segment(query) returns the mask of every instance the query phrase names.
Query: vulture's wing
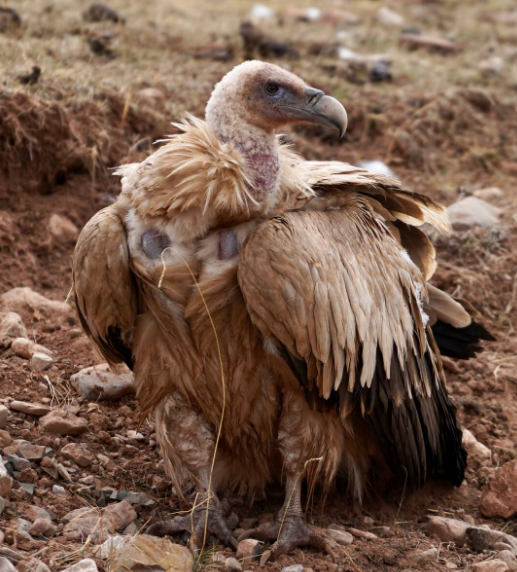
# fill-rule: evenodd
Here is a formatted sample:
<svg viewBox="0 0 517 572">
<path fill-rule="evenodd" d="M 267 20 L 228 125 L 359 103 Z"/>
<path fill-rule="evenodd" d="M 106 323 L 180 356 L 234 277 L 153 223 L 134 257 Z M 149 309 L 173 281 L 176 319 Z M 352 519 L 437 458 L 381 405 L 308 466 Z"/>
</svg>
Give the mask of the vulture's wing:
<svg viewBox="0 0 517 572">
<path fill-rule="evenodd" d="M 137 312 L 137 294 L 129 262 L 129 254 L 124 224 L 115 204 L 98 212 L 86 225 L 81 232 L 76 246 L 73 263 L 73 289 L 80 321 L 85 331 L 95 344 L 104 358 L 111 364 L 124 362 L 132 369 L 133 363 L 131 343 Z"/>
<path fill-rule="evenodd" d="M 407 470 L 410 484 L 418 487 L 429 474 L 441 473 L 457 484 L 462 481 L 466 457 L 453 407 L 447 395 L 441 366 L 422 306 L 426 291 L 424 276 L 404 253 L 382 219 L 362 196 L 350 195 L 349 201 L 338 210 L 292 212 L 275 217 L 260 225 L 249 237 L 240 255 L 239 280 L 251 319 L 264 336 L 277 346 L 308 394 L 324 400 L 338 402 L 343 418 L 354 410 L 364 414 L 389 458 L 398 458 L 402 477 Z"/>
</svg>

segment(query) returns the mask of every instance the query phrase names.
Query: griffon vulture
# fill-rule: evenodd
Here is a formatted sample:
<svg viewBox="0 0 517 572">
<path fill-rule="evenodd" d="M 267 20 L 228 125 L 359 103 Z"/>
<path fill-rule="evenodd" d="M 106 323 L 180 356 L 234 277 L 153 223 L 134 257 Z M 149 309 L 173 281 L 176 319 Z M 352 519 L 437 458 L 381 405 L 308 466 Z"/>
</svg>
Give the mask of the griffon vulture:
<svg viewBox="0 0 517 572">
<path fill-rule="evenodd" d="M 444 350 L 455 357 L 468 357 L 479 349 L 478 339 L 490 336 L 472 320 L 470 309 L 427 283 L 436 266 L 434 248 L 419 228 L 426 222 L 446 233 L 450 228 L 445 209 L 425 196 L 403 190 L 395 179 L 338 162 L 306 162 L 276 136 L 279 129 L 298 122 L 337 127 L 342 134 L 348 121 L 342 104 L 276 65 L 253 61 L 236 66 L 215 88 L 207 105 L 205 122 L 190 116 L 176 126 L 181 130 L 141 163 L 121 166 L 122 191 L 116 203 L 97 213 L 84 227 L 76 247 L 73 270 L 75 300 L 83 327 L 109 364 L 124 362 L 133 370 L 142 412 L 154 414 L 157 437 L 168 473 L 179 493 L 194 480 L 199 493 L 193 514 L 152 525 L 155 535 L 191 530 L 191 546 L 200 546 L 207 531 L 235 546 L 218 493 L 230 489 L 253 496 L 271 482 L 284 483 L 286 498 L 277 520 L 245 534 L 276 541 L 267 555 L 274 558 L 303 544 L 332 550 L 318 532 L 307 524 L 301 502 L 302 482 L 307 479 L 309 493 L 318 481 L 327 491 L 340 471 L 346 474 L 353 493 L 360 499 L 372 473 L 407 482 L 408 487 L 418 488 L 429 475 L 442 475 L 457 486 L 463 480 L 466 458 L 455 410 L 447 394 L 439 349 L 431 327 L 438 325 Z"/>
</svg>

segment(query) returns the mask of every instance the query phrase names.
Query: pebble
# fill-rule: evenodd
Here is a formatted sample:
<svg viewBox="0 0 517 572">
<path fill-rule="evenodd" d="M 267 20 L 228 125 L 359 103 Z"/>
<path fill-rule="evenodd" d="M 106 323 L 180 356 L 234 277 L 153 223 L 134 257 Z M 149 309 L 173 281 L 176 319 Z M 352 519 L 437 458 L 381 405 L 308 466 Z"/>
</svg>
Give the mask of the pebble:
<svg viewBox="0 0 517 572">
<path fill-rule="evenodd" d="M 0 429 L 0 447 L 3 448 L 10 446 L 12 444 L 13 440 L 12 438 L 6 430 Z"/>
<path fill-rule="evenodd" d="M 357 166 L 370 171 L 392 177 L 396 177 L 395 173 L 391 169 L 391 168 L 382 161 L 378 160 L 371 161 L 362 161 L 357 163 Z"/>
<path fill-rule="evenodd" d="M 294 565 L 287 566 L 283 568 L 282 568 L 281 572 L 303 572 L 304 570 L 304 566 L 301 564 L 296 564 Z"/>
<path fill-rule="evenodd" d="M 120 374 L 112 372 L 107 363 L 83 369 L 71 376 L 70 383 L 80 396 L 90 400 L 112 400 L 117 399 L 125 395 L 135 393 L 134 379 L 132 372 Z"/>
<path fill-rule="evenodd" d="M 4 557 L 0 557 L 0 572 L 17 572 L 15 567 L 13 565 L 8 559 Z"/>
<path fill-rule="evenodd" d="M 13 484 L 13 480 L 4 465 L 2 457 L 0 455 L 0 497 L 4 497 L 8 495 L 12 488 Z"/>
<path fill-rule="evenodd" d="M 42 445 L 34 445 L 30 443 L 25 442 L 18 445 L 17 448 L 18 454 L 22 457 L 31 461 L 41 461 L 46 453 L 46 447 Z"/>
<path fill-rule="evenodd" d="M 30 558 L 32 559 L 21 561 L 17 566 L 17 572 L 52 572 L 48 566 L 40 560 L 35 558 Z"/>
<path fill-rule="evenodd" d="M 7 426 L 7 422 L 9 414 L 9 410 L 4 405 L 0 405 L 0 429 L 5 429 Z"/>
<path fill-rule="evenodd" d="M 14 400 L 9 405 L 12 410 L 18 411 L 24 413 L 28 415 L 37 416 L 43 416 L 50 412 L 51 408 L 47 405 L 42 404 L 19 401 Z"/>
<path fill-rule="evenodd" d="M 30 362 L 30 366 L 32 370 L 37 371 L 43 371 L 49 368 L 52 364 L 54 360 L 50 356 L 42 352 L 38 351 L 32 355 Z"/>
<path fill-rule="evenodd" d="M 495 517 L 510 518 L 517 514 L 517 460 L 512 460 L 497 469 L 494 474 L 490 479 L 488 485 L 483 494 L 480 507 L 480 512 L 487 517 Z"/>
<path fill-rule="evenodd" d="M 497 558 L 502 560 L 507 564 L 510 571 L 513 572 L 517 572 L 517 557 L 513 554 L 511 550 L 506 549 L 498 552 Z"/>
<path fill-rule="evenodd" d="M 436 537 L 443 542 L 453 542 L 460 547 L 465 544 L 467 537 L 467 529 L 471 527 L 471 524 L 456 519 L 434 516 L 429 519 L 427 526 L 427 531 L 428 535 Z"/>
<path fill-rule="evenodd" d="M 391 81 L 393 78 L 390 70 L 390 66 L 389 62 L 382 61 L 378 61 L 373 64 L 370 69 L 369 74 L 369 78 L 371 82 L 377 83 L 385 81 Z"/>
<path fill-rule="evenodd" d="M 29 519 L 33 522 L 39 519 L 44 519 L 50 521 L 56 516 L 46 510 L 42 508 L 35 505 L 32 505 L 26 509 L 26 513 Z"/>
<path fill-rule="evenodd" d="M 253 20 L 265 20 L 273 18 L 275 16 L 275 12 L 269 7 L 265 5 L 261 4 L 255 4 L 252 8 L 249 13 L 249 17 Z"/>
<path fill-rule="evenodd" d="M 52 411 L 40 419 L 40 424 L 46 431 L 62 435 L 68 435 L 75 436 L 80 435 L 87 431 L 88 427 L 88 423 L 86 419 L 82 418 L 62 409 L 53 409 Z"/>
<path fill-rule="evenodd" d="M 74 443 L 70 443 L 61 449 L 61 453 L 65 458 L 73 461 L 82 468 L 90 466 L 94 458 L 92 454 L 84 444 Z"/>
<path fill-rule="evenodd" d="M 1 497 L 0 498 L 0 516 L 2 515 L 5 509 L 6 503 L 5 499 Z"/>
<path fill-rule="evenodd" d="M 16 287 L 0 295 L 0 305 L 6 310 L 17 312 L 28 310 L 33 311 L 38 310 L 47 314 L 72 314 L 72 309 L 70 305 L 63 301 L 57 301 L 51 300 L 40 294 L 34 291 L 29 287 Z"/>
<path fill-rule="evenodd" d="M 493 550 L 496 544 L 502 542 L 511 546 L 513 552 L 517 555 L 517 537 L 498 531 L 483 527 L 472 527 L 467 530 L 467 536 L 473 548 L 477 552 L 482 552 L 485 550 Z"/>
<path fill-rule="evenodd" d="M 225 561 L 225 567 L 228 572 L 240 572 L 244 569 L 243 568 L 240 562 L 234 557 L 228 557 Z"/>
<path fill-rule="evenodd" d="M 144 435 L 134 430 L 128 430 L 127 432 L 127 436 L 130 440 L 131 439 L 138 441 L 142 441 L 146 439 L 145 438 Z"/>
<path fill-rule="evenodd" d="M 410 554 L 408 557 L 416 562 L 429 561 L 437 561 L 439 553 L 438 548 L 431 548 L 431 549 L 424 551 L 416 553 Z"/>
<path fill-rule="evenodd" d="M 0 340 L 5 343 L 5 339 L 27 338 L 28 333 L 19 314 L 15 312 L 9 312 L 0 314 L 1 319 L 0 324 Z"/>
<path fill-rule="evenodd" d="M 239 542 L 236 552 L 236 558 L 240 560 L 244 560 L 249 563 L 254 562 L 258 562 L 262 553 L 261 543 L 257 540 L 249 538 L 243 540 Z"/>
<path fill-rule="evenodd" d="M 352 535 L 348 532 L 342 530 L 338 530 L 331 528 L 326 529 L 326 534 L 336 542 L 343 546 L 347 546 L 353 543 L 354 539 Z"/>
<path fill-rule="evenodd" d="M 35 485 L 30 483 L 20 482 L 18 482 L 19 486 L 31 497 L 34 495 L 35 489 Z"/>
<path fill-rule="evenodd" d="M 14 351 L 16 355 L 25 359 L 31 359 L 36 352 L 43 353 L 51 356 L 51 351 L 43 346 L 36 343 L 24 337 L 20 337 L 13 340 L 11 348 Z"/>
<path fill-rule="evenodd" d="M 474 197 L 490 202 L 490 201 L 502 198 L 504 194 L 503 190 L 497 187 L 490 187 L 476 190 L 473 194 Z"/>
<path fill-rule="evenodd" d="M 131 504 L 127 499 L 118 503 L 108 505 L 104 513 L 112 521 L 114 530 L 121 531 L 130 524 L 137 518 L 137 514 Z"/>
<path fill-rule="evenodd" d="M 475 458 L 482 462 L 490 461 L 492 455 L 490 449 L 478 441 L 474 435 L 467 429 L 463 429 L 463 434 L 462 443 L 467 451 L 470 459 Z"/>
<path fill-rule="evenodd" d="M 62 495 L 66 493 L 66 489 L 63 487 L 59 485 L 53 485 L 52 489 L 52 493 L 58 495 Z"/>
<path fill-rule="evenodd" d="M 49 218 L 47 227 L 53 237 L 59 241 L 68 242 L 75 242 L 79 236 L 79 231 L 75 224 L 66 217 L 55 213 Z"/>
<path fill-rule="evenodd" d="M 508 565 L 501 559 L 495 559 L 487 561 L 480 562 L 473 564 L 472 568 L 472 572 L 507 572 L 509 569 Z"/>
<path fill-rule="evenodd" d="M 441 37 L 429 35 L 408 33 L 403 33 L 400 37 L 400 42 L 408 47 L 412 49 L 419 48 L 425 48 L 430 51 L 434 51 L 443 53 L 445 54 L 457 52 L 457 47 L 456 43 Z"/>
<path fill-rule="evenodd" d="M 111 558 L 117 550 L 123 547 L 126 541 L 125 536 L 118 535 L 110 536 L 110 537 L 95 550 L 95 556 L 102 559 L 106 560 Z"/>
<path fill-rule="evenodd" d="M 404 17 L 392 10 L 386 7 L 381 7 L 377 12 L 377 18 L 379 22 L 386 26 L 397 27 L 404 25 Z"/>
<path fill-rule="evenodd" d="M 83 543 L 90 535 L 92 544 L 101 544 L 106 541 L 109 536 L 115 532 L 112 520 L 90 512 L 88 516 L 76 517 L 63 527 L 63 534 L 66 540 L 73 542 L 78 542 Z"/>
<path fill-rule="evenodd" d="M 29 530 L 29 534 L 32 536 L 39 536 L 52 537 L 56 531 L 56 526 L 50 520 L 40 518 L 34 522 Z"/>
<path fill-rule="evenodd" d="M 453 229 L 459 231 L 465 231 L 477 226 L 482 227 L 491 227 L 497 225 L 502 211 L 498 208 L 483 200 L 473 196 L 469 196 L 452 204 L 447 208 Z"/>
<path fill-rule="evenodd" d="M 478 64 L 478 68 L 483 75 L 489 76 L 493 76 L 501 74 L 503 72 L 505 65 L 504 59 L 498 56 L 493 56 L 483 60 Z"/>
<path fill-rule="evenodd" d="M 110 471 L 115 471 L 117 467 L 113 460 L 112 460 L 107 456 L 103 454 L 97 454 L 97 457 L 103 467 Z"/>
<path fill-rule="evenodd" d="M 98 572 L 97 566 L 94 560 L 87 558 L 89 559 L 84 559 L 69 567 L 63 570 L 62 572 Z"/>
<path fill-rule="evenodd" d="M 24 458 L 16 456 L 17 455 L 7 455 L 6 457 L 6 461 L 12 465 L 16 471 L 21 471 L 32 466 L 31 465 L 30 461 Z"/>
<path fill-rule="evenodd" d="M 110 500 L 120 500 L 118 501 L 127 500 L 132 503 L 141 505 L 146 506 L 150 506 L 156 503 L 147 493 L 141 492 L 137 493 L 132 491 L 114 491 L 110 496 Z"/>
<path fill-rule="evenodd" d="M 348 527 L 348 530 L 353 536 L 369 540 L 374 540 L 379 539 L 377 535 L 371 532 L 365 531 L 350 527 Z"/>
</svg>

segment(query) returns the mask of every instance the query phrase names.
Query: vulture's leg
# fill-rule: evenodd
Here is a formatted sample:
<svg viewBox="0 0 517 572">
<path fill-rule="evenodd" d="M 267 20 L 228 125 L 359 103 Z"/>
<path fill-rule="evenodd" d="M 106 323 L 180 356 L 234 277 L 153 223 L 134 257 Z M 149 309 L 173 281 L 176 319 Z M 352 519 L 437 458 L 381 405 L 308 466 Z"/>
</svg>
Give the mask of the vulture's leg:
<svg viewBox="0 0 517 572">
<path fill-rule="evenodd" d="M 191 533 L 190 545 L 194 553 L 204 545 L 209 534 L 215 535 L 229 546 L 237 547 L 237 543 L 226 523 L 225 517 L 230 513 L 230 507 L 218 499 L 210 478 L 215 441 L 212 430 L 201 412 L 194 409 L 178 394 L 168 395 L 156 410 L 156 429 L 157 439 L 160 444 L 168 473 L 179 490 L 183 479 L 188 475 L 196 480 L 197 493 L 193 509 L 183 516 L 177 516 L 171 519 L 158 522 L 149 527 L 148 532 L 158 536 L 173 535 L 185 531 Z"/>
<path fill-rule="evenodd" d="M 301 480 L 300 475 L 291 474 L 287 477 L 285 501 L 274 522 L 265 523 L 256 528 L 246 531 L 239 537 L 239 541 L 250 537 L 258 540 L 269 541 L 275 541 L 269 550 L 265 551 L 261 558 L 261 566 L 269 560 L 276 560 L 279 556 L 289 553 L 296 547 L 309 546 L 323 552 L 327 552 L 336 560 L 336 555 L 331 543 L 324 539 L 316 527 L 310 526 L 306 520 L 301 501 Z"/>
</svg>

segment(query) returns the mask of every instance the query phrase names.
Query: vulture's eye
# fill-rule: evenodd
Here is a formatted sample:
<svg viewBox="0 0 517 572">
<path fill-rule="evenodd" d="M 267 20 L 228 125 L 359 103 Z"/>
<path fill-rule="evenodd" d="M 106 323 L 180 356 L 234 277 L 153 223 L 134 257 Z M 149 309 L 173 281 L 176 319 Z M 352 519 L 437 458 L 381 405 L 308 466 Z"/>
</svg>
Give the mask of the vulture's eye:
<svg viewBox="0 0 517 572">
<path fill-rule="evenodd" d="M 275 95 L 279 93 L 281 88 L 280 87 L 280 86 L 274 83 L 267 83 L 265 86 L 265 92 L 269 95 Z"/>
</svg>

